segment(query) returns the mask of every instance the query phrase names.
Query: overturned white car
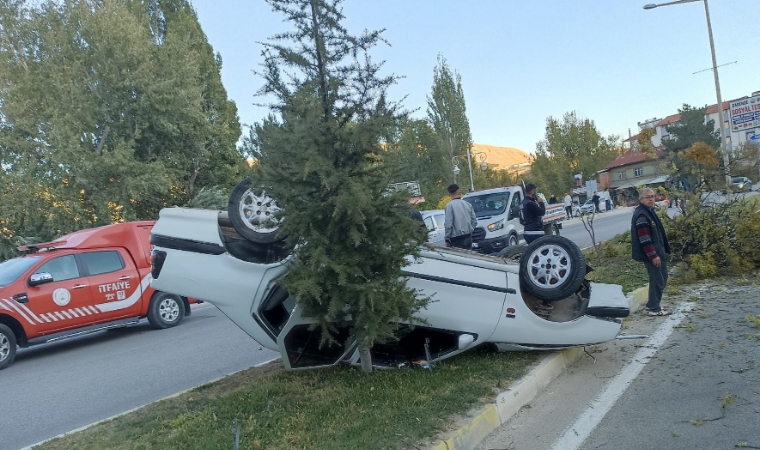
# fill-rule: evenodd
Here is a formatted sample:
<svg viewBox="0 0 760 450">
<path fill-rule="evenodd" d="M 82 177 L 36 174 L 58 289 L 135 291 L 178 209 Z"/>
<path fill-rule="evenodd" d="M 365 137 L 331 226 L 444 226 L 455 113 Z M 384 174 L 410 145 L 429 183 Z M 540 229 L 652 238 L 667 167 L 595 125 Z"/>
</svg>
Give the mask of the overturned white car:
<svg viewBox="0 0 760 450">
<path fill-rule="evenodd" d="M 546 236 L 523 248 L 520 260 L 484 255 L 464 250 L 425 246 L 419 259 L 410 258 L 405 269 L 408 284 L 433 300 L 417 315 L 426 322 L 422 325 L 401 324 L 397 341 L 374 346 L 371 351 L 374 366 L 398 367 L 426 361 L 432 362 L 450 357 L 485 343 L 493 343 L 503 350 L 534 349 L 546 350 L 591 345 L 615 339 L 621 328 L 621 318 L 629 315 L 628 303 L 620 286 L 585 282 L 586 264 L 580 250 L 570 240 L 557 236 Z M 288 272 L 288 262 L 298 254 L 277 245 L 271 230 L 243 223 L 251 215 L 231 201 L 230 212 L 174 208 L 163 209 L 151 235 L 154 288 L 210 302 L 216 306 L 243 330 L 263 346 L 280 352 L 286 369 L 316 368 L 342 363 L 361 364 L 356 343 L 347 342 L 348 327 L 344 326 L 335 338 L 340 344 L 320 346 L 321 330 L 310 327 L 315 321 L 301 315 L 297 302 L 276 282 Z M 541 300 L 552 301 L 555 309 L 547 311 L 537 308 Z M 241 226 L 248 227 L 247 239 L 238 232 Z M 265 237 L 254 243 L 251 232 Z"/>
</svg>

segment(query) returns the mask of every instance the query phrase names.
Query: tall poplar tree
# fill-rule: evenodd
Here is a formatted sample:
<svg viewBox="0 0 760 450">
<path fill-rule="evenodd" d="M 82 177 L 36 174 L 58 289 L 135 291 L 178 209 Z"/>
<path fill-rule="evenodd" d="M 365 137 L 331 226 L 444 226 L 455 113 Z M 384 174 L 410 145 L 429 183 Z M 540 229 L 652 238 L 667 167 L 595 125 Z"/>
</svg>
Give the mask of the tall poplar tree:
<svg viewBox="0 0 760 450">
<path fill-rule="evenodd" d="M 386 186 L 392 180 L 382 160 L 384 139 L 394 133 L 400 106 L 386 98 L 387 88 L 396 81 L 394 76 L 380 77 L 380 65 L 371 61 L 368 51 L 382 40 L 381 31 L 366 32 L 360 36 L 352 36 L 344 27 L 340 0 L 267 0 L 274 10 L 283 14 L 294 29 L 275 36 L 265 45 L 263 75 L 265 84 L 260 93 L 273 99 L 270 117 L 255 125 L 251 143 L 253 153 L 258 159 L 256 182 L 274 196 L 285 212 L 281 230 L 298 254 L 281 283 L 296 298 L 299 308 L 318 322 L 313 332 L 321 336 L 322 345 L 332 345 L 348 330 L 348 340 L 357 340 L 363 370 L 372 371 L 370 348 L 373 344 L 393 337 L 399 321 L 408 322 L 425 301 L 407 287 L 401 270 L 408 255 L 414 254 L 420 241 L 419 224 L 392 211 L 404 196 L 386 194 Z"/>
<path fill-rule="evenodd" d="M 434 70 L 433 84 L 431 93 L 427 98 L 428 106 L 427 110 L 428 120 L 438 136 L 442 147 L 448 150 L 450 160 L 455 157 L 463 157 L 457 161 L 461 171 L 459 176 L 461 180 L 469 180 L 469 165 L 466 158 L 467 152 L 472 146 L 472 137 L 466 113 L 466 107 L 464 94 L 459 73 L 451 70 L 445 58 L 439 54 L 437 64 Z M 457 176 L 450 172 L 450 178 L 453 182 Z"/>
</svg>

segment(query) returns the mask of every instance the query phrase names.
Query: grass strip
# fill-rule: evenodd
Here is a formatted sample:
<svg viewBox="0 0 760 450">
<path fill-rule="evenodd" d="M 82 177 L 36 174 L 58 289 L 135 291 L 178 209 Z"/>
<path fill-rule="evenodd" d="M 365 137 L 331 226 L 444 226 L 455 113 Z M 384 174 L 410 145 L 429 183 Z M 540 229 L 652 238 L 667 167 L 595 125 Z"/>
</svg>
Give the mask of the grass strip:
<svg viewBox="0 0 760 450">
<path fill-rule="evenodd" d="M 325 369 L 295 372 L 284 372 L 279 362 L 243 371 L 216 382 L 204 385 L 176 397 L 156 402 L 136 411 L 42 445 L 43 450 L 88 450 L 233 449 L 232 422 L 237 419 L 240 429 L 240 449 L 385 449 L 414 448 L 415 444 L 446 429 L 453 417 L 466 411 L 484 399 L 492 400 L 498 392 L 525 373 L 544 354 L 532 352 L 499 353 L 485 346 L 439 363 L 432 371 L 420 369 L 379 370 L 367 375 L 355 368 L 343 366 Z"/>
<path fill-rule="evenodd" d="M 588 265 L 595 269 L 585 277 L 591 281 L 621 285 L 626 294 L 648 283 L 648 276 L 644 264 L 633 260 L 631 254 L 630 233 L 628 232 L 616 236 L 610 240 L 598 244 L 602 256 L 599 257 L 593 247 L 585 250 L 584 255 Z"/>
</svg>

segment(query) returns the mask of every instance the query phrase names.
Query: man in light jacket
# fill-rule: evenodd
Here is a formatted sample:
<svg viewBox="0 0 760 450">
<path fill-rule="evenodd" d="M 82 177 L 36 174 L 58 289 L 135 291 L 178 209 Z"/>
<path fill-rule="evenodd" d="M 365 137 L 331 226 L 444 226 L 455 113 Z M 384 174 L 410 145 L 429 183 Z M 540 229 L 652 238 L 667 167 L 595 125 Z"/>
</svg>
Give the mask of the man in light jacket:
<svg viewBox="0 0 760 450">
<path fill-rule="evenodd" d="M 572 208 L 572 199 L 570 195 L 566 192 L 564 196 L 563 203 L 566 212 L 567 218 L 567 219 L 571 219 L 573 217 Z"/>
<path fill-rule="evenodd" d="M 477 225 L 477 219 L 472 206 L 469 202 L 462 200 L 458 184 L 452 184 L 447 188 L 451 201 L 445 206 L 445 238 L 446 246 L 455 247 L 470 250 L 472 247 L 472 233 Z"/>
</svg>

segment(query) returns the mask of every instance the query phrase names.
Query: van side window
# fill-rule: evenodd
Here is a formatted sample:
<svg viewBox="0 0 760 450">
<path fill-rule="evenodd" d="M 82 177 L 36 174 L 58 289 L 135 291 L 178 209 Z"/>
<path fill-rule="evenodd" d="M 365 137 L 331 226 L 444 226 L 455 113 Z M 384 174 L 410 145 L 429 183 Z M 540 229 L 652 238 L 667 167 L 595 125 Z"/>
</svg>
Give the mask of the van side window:
<svg viewBox="0 0 760 450">
<path fill-rule="evenodd" d="M 76 260 L 74 255 L 67 255 L 52 259 L 44 264 L 38 269 L 37 268 L 36 273 L 49 273 L 55 282 L 68 280 L 80 277 L 79 270 L 77 266 Z"/>
<path fill-rule="evenodd" d="M 118 251 L 99 251 L 79 254 L 82 260 L 89 273 L 91 276 L 114 272 L 121 270 L 125 267 L 124 261 Z"/>
<path fill-rule="evenodd" d="M 435 231 L 435 226 L 433 222 L 433 219 L 429 216 L 424 218 L 424 222 L 428 231 Z"/>
<path fill-rule="evenodd" d="M 521 193 L 519 192 L 515 192 L 512 198 L 511 207 L 518 207 L 518 209 L 522 202 Z"/>
<path fill-rule="evenodd" d="M 442 230 L 445 229 L 445 215 L 443 214 L 439 214 L 435 215 L 435 220 L 438 228 Z"/>
</svg>

